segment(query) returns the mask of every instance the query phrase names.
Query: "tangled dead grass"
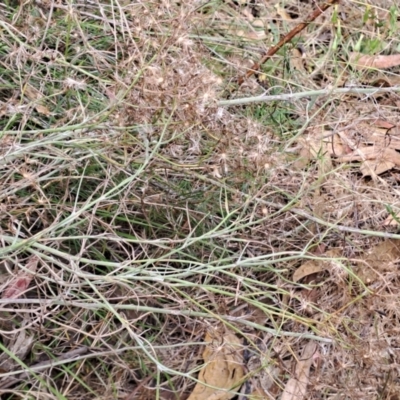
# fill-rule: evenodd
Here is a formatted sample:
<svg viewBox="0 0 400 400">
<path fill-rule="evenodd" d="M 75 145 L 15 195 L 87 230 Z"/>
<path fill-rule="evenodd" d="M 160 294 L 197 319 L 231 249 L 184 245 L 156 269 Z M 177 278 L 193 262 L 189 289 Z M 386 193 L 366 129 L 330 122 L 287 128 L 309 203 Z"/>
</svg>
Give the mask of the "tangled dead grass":
<svg viewBox="0 0 400 400">
<path fill-rule="evenodd" d="M 312 9 L 313 3 L 290 1 L 278 7 L 267 1 L 156 2 L 98 1 L 30 1 L 20 4 L 10 0 L 0 5 L 0 51 L 1 201 L 2 281 L 0 392 L 1 398 L 114 399 L 186 399 L 192 391 L 202 362 L 204 334 L 222 326 L 241 340 L 245 373 L 239 398 L 284 398 L 291 377 L 295 377 L 301 351 L 314 345 L 307 382 L 307 399 L 396 399 L 399 393 L 398 370 L 398 257 L 398 174 L 396 169 L 364 178 L 356 165 L 338 161 L 334 154 L 314 147 L 304 152 L 304 138 L 331 137 L 339 131 L 344 144 L 354 151 L 367 139 L 360 126 L 367 121 L 386 120 L 398 127 L 398 97 L 395 93 L 363 95 L 331 94 L 331 88 L 396 86 L 398 67 L 385 71 L 360 70 L 349 65 L 350 50 L 388 54 L 397 52 L 397 7 L 387 0 L 378 6 L 344 0 L 308 28 L 296 42 L 272 58 L 257 79 L 250 79 L 237 91 L 227 91 L 235 78 Z M 221 99 L 317 90 L 326 89 L 326 96 L 305 97 L 298 100 L 224 107 L 217 103 Z M 384 138 L 394 141 L 397 133 L 390 131 Z M 292 275 L 301 269 L 301 279 Z"/>
</svg>

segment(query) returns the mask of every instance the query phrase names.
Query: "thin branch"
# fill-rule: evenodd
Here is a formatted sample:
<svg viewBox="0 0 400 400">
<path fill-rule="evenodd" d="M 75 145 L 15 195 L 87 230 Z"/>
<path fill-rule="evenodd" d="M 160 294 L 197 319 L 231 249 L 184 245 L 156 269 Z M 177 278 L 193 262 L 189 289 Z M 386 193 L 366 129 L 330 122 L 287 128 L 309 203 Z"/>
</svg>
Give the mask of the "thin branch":
<svg viewBox="0 0 400 400">
<path fill-rule="evenodd" d="M 365 88 L 355 87 L 347 88 L 325 89 L 302 92 L 267 96 L 263 95 L 245 98 L 241 98 L 230 100 L 222 100 L 216 103 L 219 106 L 235 106 L 261 102 L 284 101 L 299 99 L 305 97 L 307 97 L 340 94 L 362 94 L 371 95 L 379 93 L 400 92 L 400 87 L 396 86 L 397 87 L 373 88 Z"/>
<path fill-rule="evenodd" d="M 299 33 L 303 30 L 312 22 L 332 5 L 339 2 L 339 0 L 328 0 L 320 6 L 317 5 L 317 8 L 307 17 L 305 21 L 299 24 L 280 40 L 277 45 L 270 48 L 265 55 L 261 58 L 259 62 L 254 65 L 253 68 L 246 73 L 245 76 L 238 78 L 238 84 L 240 85 L 248 78 L 258 71 L 263 63 L 264 63 L 275 54 L 286 44 L 290 41 Z"/>
</svg>

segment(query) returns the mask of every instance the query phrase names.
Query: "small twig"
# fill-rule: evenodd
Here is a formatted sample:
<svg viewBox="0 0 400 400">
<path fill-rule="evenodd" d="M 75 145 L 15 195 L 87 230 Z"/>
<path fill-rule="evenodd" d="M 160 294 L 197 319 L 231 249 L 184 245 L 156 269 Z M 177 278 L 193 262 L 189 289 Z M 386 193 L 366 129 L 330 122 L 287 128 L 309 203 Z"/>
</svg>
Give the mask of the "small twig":
<svg viewBox="0 0 400 400">
<path fill-rule="evenodd" d="M 277 45 L 270 48 L 265 55 L 261 58 L 259 62 L 255 64 L 251 70 L 250 70 L 243 76 L 238 79 L 238 84 L 240 85 L 248 78 L 258 71 L 263 63 L 264 63 L 275 54 L 277 53 L 280 48 L 281 48 L 295 37 L 299 33 L 303 30 L 312 22 L 332 5 L 339 2 L 341 0 L 327 0 L 325 3 L 315 9 L 312 14 L 307 17 L 305 21 L 299 24 L 280 40 Z"/>
</svg>

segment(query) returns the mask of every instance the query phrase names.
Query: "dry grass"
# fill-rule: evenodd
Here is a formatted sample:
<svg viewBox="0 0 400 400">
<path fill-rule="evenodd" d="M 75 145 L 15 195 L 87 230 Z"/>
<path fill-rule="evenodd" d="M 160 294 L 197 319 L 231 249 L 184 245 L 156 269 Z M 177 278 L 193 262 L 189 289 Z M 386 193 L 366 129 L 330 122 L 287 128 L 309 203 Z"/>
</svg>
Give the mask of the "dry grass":
<svg viewBox="0 0 400 400">
<path fill-rule="evenodd" d="M 263 73 L 229 94 L 228 99 L 326 90 L 324 95 L 230 107 L 220 107 L 237 77 L 296 24 L 270 1 L 237 2 L 213 0 L 209 2 L 84 0 L 18 2 L 7 0 L 0 5 L 0 114 L 1 152 L 0 169 L 2 285 L 1 316 L 0 399 L 185 399 L 192 390 L 201 362 L 201 346 L 206 330 L 222 323 L 236 332 L 246 350 L 246 394 L 261 386 L 270 399 L 279 399 L 296 363 L 296 355 L 312 340 L 318 344 L 309 379 L 307 399 L 397 399 L 399 391 L 399 285 L 396 226 L 384 227 L 383 220 L 399 212 L 397 169 L 373 179 L 362 177 L 357 164 L 341 163 L 321 152 L 306 161 L 299 156 L 299 139 L 310 132 L 345 132 L 356 144 L 362 140 L 358 126 L 368 118 L 399 122 L 397 93 L 361 95 L 329 92 L 339 87 L 375 87 L 383 82 L 397 84 L 399 69 L 358 71 L 347 62 L 350 51 L 387 54 L 398 53 L 398 8 L 389 0 L 369 4 L 345 0 L 327 12 L 296 39 L 296 46 L 305 52 L 303 59 L 288 45 L 264 66 Z M 295 283 L 293 273 L 308 259 L 326 265 L 322 270 Z M 12 300 L 4 294 L 15 276 L 30 280 L 29 288 Z M 315 4 L 291 0 L 284 6 L 291 16 L 305 17 Z M 391 236 L 394 245 L 379 247 Z"/>
</svg>

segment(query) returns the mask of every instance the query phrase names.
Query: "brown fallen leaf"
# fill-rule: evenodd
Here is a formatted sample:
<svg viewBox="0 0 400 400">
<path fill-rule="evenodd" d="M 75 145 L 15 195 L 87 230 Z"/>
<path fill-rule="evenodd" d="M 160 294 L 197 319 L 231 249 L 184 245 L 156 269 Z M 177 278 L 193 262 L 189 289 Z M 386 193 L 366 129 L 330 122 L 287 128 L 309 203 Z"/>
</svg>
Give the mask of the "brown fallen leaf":
<svg viewBox="0 0 400 400">
<path fill-rule="evenodd" d="M 206 333 L 205 337 L 206 347 L 203 353 L 203 357 L 205 364 L 201 370 L 198 377 L 199 381 L 196 385 L 188 400 L 228 400 L 236 396 L 239 390 L 239 386 L 244 375 L 243 358 L 243 347 L 241 341 L 234 333 L 227 331 L 225 327 L 220 327 Z"/>
<path fill-rule="evenodd" d="M 376 130 L 369 132 L 369 134 L 365 135 L 364 134 L 365 140 L 366 142 L 372 145 L 390 148 L 396 150 L 400 150 L 400 138 L 396 135 L 389 134 L 380 132 L 377 128 Z"/>
<path fill-rule="evenodd" d="M 49 109 L 45 106 L 38 104 L 39 105 L 35 105 L 35 108 L 38 113 L 47 116 L 51 115 L 51 113 Z"/>
<path fill-rule="evenodd" d="M 264 30 L 260 30 L 253 26 L 249 25 L 247 29 L 233 29 L 228 25 L 221 25 L 221 28 L 231 35 L 245 39 L 250 40 L 265 40 L 268 36 L 265 32 Z"/>
<path fill-rule="evenodd" d="M 362 146 L 364 147 L 360 147 L 353 151 L 345 155 L 339 157 L 338 156 L 336 160 L 341 162 L 358 161 L 363 161 L 369 159 L 376 159 L 378 155 L 382 155 L 385 149 L 379 148 L 377 148 L 373 146 Z"/>
<path fill-rule="evenodd" d="M 248 400 L 252 399 L 256 400 L 267 399 L 274 399 L 276 394 L 279 392 L 279 377 L 283 372 L 280 367 L 276 364 L 270 356 L 271 356 L 264 341 L 268 340 L 265 336 L 262 341 L 264 342 L 259 344 L 260 353 L 254 353 L 247 361 L 248 378 L 241 388 L 241 394 L 237 400 Z"/>
<path fill-rule="evenodd" d="M 37 101 L 42 99 L 43 98 L 43 94 L 37 89 L 33 86 L 28 83 L 28 84 L 25 85 L 23 89 L 23 94 L 31 101 Z"/>
<path fill-rule="evenodd" d="M 366 254 L 366 259 L 372 267 L 383 267 L 382 264 L 395 261 L 400 258 L 400 241 L 393 239 L 388 239 L 381 242 L 369 250 Z"/>
<path fill-rule="evenodd" d="M 275 6 L 277 13 L 282 19 L 282 20 L 287 21 L 293 21 L 293 19 L 287 11 L 278 4 L 275 5 Z"/>
<path fill-rule="evenodd" d="M 29 84 L 26 84 L 24 88 L 23 92 L 26 97 L 31 101 L 34 102 L 34 107 L 38 113 L 42 114 L 48 117 L 51 113 L 49 109 L 41 103 L 43 102 L 43 94 L 37 89 L 33 86 Z"/>
<path fill-rule="evenodd" d="M 261 41 L 259 40 L 264 40 L 268 37 L 264 32 L 260 31 L 247 32 L 240 30 L 238 31 L 236 31 L 237 36 L 245 39 L 252 40 L 256 40 Z"/>
<path fill-rule="evenodd" d="M 393 149 L 389 148 L 383 148 L 380 146 L 364 146 L 366 147 L 361 147 L 349 154 L 337 158 L 336 160 L 340 162 L 353 161 L 364 161 L 364 167 L 362 170 L 364 175 L 370 175 L 382 173 L 396 166 L 400 166 L 400 153 Z M 365 163 L 368 159 L 371 162 Z"/>
<path fill-rule="evenodd" d="M 379 119 L 374 119 L 370 121 L 372 124 L 379 128 L 387 129 L 391 129 L 395 127 L 396 125 L 385 120 Z"/>
<path fill-rule="evenodd" d="M 346 154 L 349 152 L 348 147 L 344 145 L 341 137 L 337 134 L 331 131 L 327 131 L 317 128 L 312 128 L 307 136 L 300 138 L 298 142 L 300 146 L 299 158 L 294 162 L 294 167 L 299 169 L 305 167 L 312 160 L 318 159 L 322 160 L 324 159 L 329 162 L 329 158 L 333 156 L 338 157 Z"/>
<path fill-rule="evenodd" d="M 7 346 L 9 351 L 21 360 L 24 361 L 29 353 L 35 340 L 34 336 L 28 335 L 27 330 L 22 330 L 17 333 L 13 335 L 12 342 Z M 18 362 L 9 356 L 7 353 L 3 352 L 0 356 L 0 369 L 4 370 L 8 372 L 14 370 L 19 366 Z"/>
<path fill-rule="evenodd" d="M 292 278 L 293 282 L 297 282 L 301 280 L 303 278 L 309 275 L 323 271 L 324 269 L 323 264 L 316 260 L 308 260 L 299 267 L 294 273 Z"/>
<path fill-rule="evenodd" d="M 313 357 L 316 352 L 317 346 L 314 342 L 309 342 L 305 347 L 299 360 L 296 366 L 294 377 L 289 379 L 281 396 L 281 400 L 302 400 L 306 398 L 307 391 L 307 387 L 309 380 L 309 371 L 313 361 Z"/>
<path fill-rule="evenodd" d="M 332 140 L 333 141 L 329 142 L 329 149 L 331 156 L 335 156 L 335 157 L 347 154 L 350 151 L 348 146 L 343 141 L 341 136 L 337 134 L 332 135 Z"/>
<path fill-rule="evenodd" d="M 298 282 L 303 278 L 309 275 L 320 272 L 329 268 L 331 264 L 331 259 L 335 258 L 340 257 L 340 249 L 331 249 L 326 252 L 325 255 L 327 258 L 327 260 L 309 260 L 302 264 L 294 273 L 292 278 L 293 282 Z"/>
<path fill-rule="evenodd" d="M 365 160 L 360 167 L 360 172 L 361 170 L 363 177 L 368 176 L 375 177 L 387 171 L 392 169 L 395 165 L 394 163 L 389 161 L 371 160 Z"/>
<path fill-rule="evenodd" d="M 360 53 L 354 52 L 350 54 L 349 60 L 355 67 L 359 69 L 366 68 L 374 68 L 381 69 L 390 68 L 395 66 L 400 65 L 400 54 L 388 55 L 378 55 L 374 56 L 366 55 Z"/>
<path fill-rule="evenodd" d="M 293 69 L 299 71 L 306 72 L 305 62 L 305 58 L 302 53 L 298 48 L 294 48 L 291 53 L 290 63 Z"/>
<path fill-rule="evenodd" d="M 361 134 L 361 143 L 383 148 L 390 148 L 400 150 L 400 138 L 397 132 L 397 127 L 389 123 L 384 123 L 384 121 L 376 121 L 376 123 L 380 123 L 386 126 L 378 126 L 372 121 L 364 122 L 357 123 L 357 131 L 360 136 Z M 355 150 L 357 146 L 352 148 Z"/>
<path fill-rule="evenodd" d="M 254 400 L 259 400 L 270 399 L 271 397 L 261 388 L 254 388 L 250 394 L 242 397 L 240 398 L 239 396 L 239 400 L 245 399 Z"/>
<path fill-rule="evenodd" d="M 382 273 L 396 269 L 395 263 L 400 259 L 400 240 L 389 239 L 379 243 L 364 254 L 355 267 L 354 271 L 358 277 L 366 284 L 370 284 L 377 280 Z"/>
<path fill-rule="evenodd" d="M 378 73 L 378 77 L 376 79 L 366 80 L 365 83 L 372 87 L 379 87 L 379 88 L 383 87 L 387 87 L 387 88 L 399 85 L 400 83 L 400 77 L 396 75 L 392 75 L 386 76 L 388 75 L 383 75 L 379 76 L 379 73 L 383 73 L 385 71 L 383 70 L 377 70 L 379 71 L 374 71 Z"/>
<path fill-rule="evenodd" d="M 34 276 L 39 260 L 38 256 L 31 256 L 27 262 L 26 268 L 28 271 L 24 271 L 19 272 L 16 276 L 12 278 L 2 296 L 3 299 L 15 299 L 19 297 L 28 287 Z"/>
</svg>

